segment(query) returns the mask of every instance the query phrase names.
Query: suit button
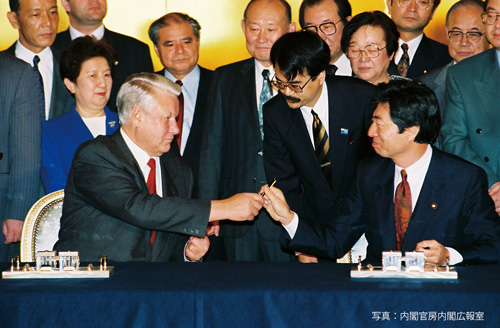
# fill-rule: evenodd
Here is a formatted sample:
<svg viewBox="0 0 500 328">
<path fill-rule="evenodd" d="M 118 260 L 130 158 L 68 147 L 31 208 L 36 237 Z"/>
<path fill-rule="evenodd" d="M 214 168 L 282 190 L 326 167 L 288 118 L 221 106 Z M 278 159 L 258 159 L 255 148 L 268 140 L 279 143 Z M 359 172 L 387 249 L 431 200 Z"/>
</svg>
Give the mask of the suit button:
<svg viewBox="0 0 500 328">
<path fill-rule="evenodd" d="M 485 162 L 489 162 L 489 158 L 487 157 L 485 157 L 484 160 Z"/>
<path fill-rule="evenodd" d="M 3 152 L 0 152 L 0 160 L 4 159 L 3 158 Z"/>
<path fill-rule="evenodd" d="M 482 133 L 482 129 L 480 128 L 479 127 L 476 131 L 477 134 L 481 134 Z"/>
</svg>

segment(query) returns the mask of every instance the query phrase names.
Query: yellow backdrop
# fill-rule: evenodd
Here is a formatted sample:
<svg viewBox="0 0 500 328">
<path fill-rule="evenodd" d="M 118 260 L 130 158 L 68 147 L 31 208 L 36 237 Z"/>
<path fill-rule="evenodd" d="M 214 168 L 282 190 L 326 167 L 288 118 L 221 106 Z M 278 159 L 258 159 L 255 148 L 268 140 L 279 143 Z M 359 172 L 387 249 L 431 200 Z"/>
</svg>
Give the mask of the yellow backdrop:
<svg viewBox="0 0 500 328">
<path fill-rule="evenodd" d="M 155 19 L 167 12 L 179 11 L 187 13 L 200 22 L 202 29 L 200 60 L 201 65 L 212 69 L 225 64 L 246 58 L 250 55 L 246 52 L 244 37 L 240 27 L 240 23 L 247 0 L 150 0 L 108 0 L 108 14 L 105 19 L 105 25 L 112 30 L 133 36 L 149 44 L 156 69 L 160 69 L 161 65 L 154 52 L 153 46 L 147 35 L 149 24 Z M 427 35 L 443 43 L 447 43 L 444 27 L 445 16 L 450 6 L 457 0 L 442 0 L 433 19 L 425 31 Z M 0 32 L 0 49 L 4 49 L 11 45 L 18 37 L 18 33 L 10 25 L 6 17 L 8 9 L 8 1 L 1 1 L 0 6 Z M 366 11 L 378 10 L 385 11 L 385 0 L 350 0 L 354 14 Z M 67 16 L 59 2 L 60 18 L 59 31 L 67 28 L 69 23 Z M 292 13 L 294 21 L 298 22 L 298 10 L 302 0 L 288 0 L 292 7 Z"/>
</svg>

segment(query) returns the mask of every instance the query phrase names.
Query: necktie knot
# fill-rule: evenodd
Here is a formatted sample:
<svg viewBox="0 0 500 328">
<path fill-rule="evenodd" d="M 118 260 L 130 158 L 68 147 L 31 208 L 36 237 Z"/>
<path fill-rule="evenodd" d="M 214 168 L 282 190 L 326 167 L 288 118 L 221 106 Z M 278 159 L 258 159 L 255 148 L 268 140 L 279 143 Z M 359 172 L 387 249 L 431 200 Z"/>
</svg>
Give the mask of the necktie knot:
<svg viewBox="0 0 500 328">
<path fill-rule="evenodd" d="M 40 57 L 37 55 L 35 55 L 33 59 L 33 65 L 34 67 L 38 66 L 38 65 L 40 61 Z"/>
<path fill-rule="evenodd" d="M 155 170 L 156 164 L 156 162 L 154 158 L 150 158 L 150 159 L 147 164 L 151 169 L 151 170 Z"/>
<path fill-rule="evenodd" d="M 406 182 L 407 180 L 407 174 L 405 170 L 403 169 L 402 168 L 401 173 L 402 181 Z"/>
<path fill-rule="evenodd" d="M 268 69 L 264 69 L 262 72 L 262 77 L 263 75 L 264 79 L 268 79 L 270 75 L 270 71 Z"/>
<path fill-rule="evenodd" d="M 409 48 L 408 45 L 409 44 L 403 43 L 401 46 L 402 49 L 404 54 L 407 54 Z"/>
<path fill-rule="evenodd" d="M 175 83 L 182 87 L 183 86 L 183 82 L 180 80 L 176 80 Z"/>
</svg>

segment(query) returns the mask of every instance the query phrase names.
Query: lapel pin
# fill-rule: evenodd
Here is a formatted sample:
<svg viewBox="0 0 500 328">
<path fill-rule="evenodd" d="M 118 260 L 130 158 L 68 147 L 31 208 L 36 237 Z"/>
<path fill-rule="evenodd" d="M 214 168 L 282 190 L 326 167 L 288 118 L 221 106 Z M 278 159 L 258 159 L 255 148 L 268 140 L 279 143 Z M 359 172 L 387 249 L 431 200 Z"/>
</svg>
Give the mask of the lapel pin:
<svg viewBox="0 0 500 328">
<path fill-rule="evenodd" d="M 114 128 L 116 124 L 116 121 L 109 121 L 108 124 L 110 128 Z"/>
<path fill-rule="evenodd" d="M 431 206 L 432 209 L 437 209 L 437 204 L 436 203 L 432 203 Z"/>
<path fill-rule="evenodd" d="M 348 133 L 348 129 L 344 128 L 342 128 L 341 127 L 340 132 L 342 135 L 347 135 Z"/>
</svg>

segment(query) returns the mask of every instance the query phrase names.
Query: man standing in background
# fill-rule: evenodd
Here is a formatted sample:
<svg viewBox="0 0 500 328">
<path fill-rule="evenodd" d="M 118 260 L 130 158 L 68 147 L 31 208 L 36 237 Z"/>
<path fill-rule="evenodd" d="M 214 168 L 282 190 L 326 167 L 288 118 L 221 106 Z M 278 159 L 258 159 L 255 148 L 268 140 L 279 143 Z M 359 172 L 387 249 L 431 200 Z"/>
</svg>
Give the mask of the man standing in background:
<svg viewBox="0 0 500 328">
<path fill-rule="evenodd" d="M 275 41 L 284 34 L 296 30 L 296 25 L 291 22 L 291 7 L 285 0 L 251 0 L 247 6 L 241 23 L 246 40 L 247 49 L 253 58 L 220 67 L 215 71 L 209 98 L 209 112 L 205 121 L 200 165 L 198 198 L 207 199 L 222 199 L 239 192 L 257 192 L 262 184 L 267 183 L 263 160 L 263 130 L 262 105 L 273 96 L 273 91 L 270 82 L 274 74 L 270 58 L 271 48 Z M 224 239 L 227 258 L 231 261 L 293 261 L 293 255 L 283 251 L 279 245 L 280 226 L 270 219 L 265 211 L 261 211 L 254 222 L 221 222 L 220 234 Z"/>
<path fill-rule="evenodd" d="M 114 49 L 117 53 L 119 57 L 113 78 L 113 84 L 109 101 L 108 106 L 111 110 L 116 111 L 116 96 L 121 85 L 130 74 L 141 72 L 154 72 L 148 45 L 131 37 L 108 30 L 103 24 L 103 20 L 107 12 L 107 0 L 101 0 L 90 1 L 84 0 L 61 0 L 62 5 L 69 16 L 70 25 L 68 29 L 58 34 L 54 43 L 53 47 L 60 50 L 67 46 L 71 40 L 84 35 L 91 35 L 98 39 L 104 38 Z"/>
</svg>

